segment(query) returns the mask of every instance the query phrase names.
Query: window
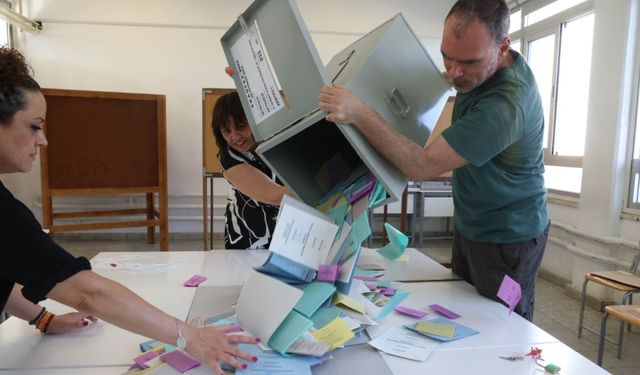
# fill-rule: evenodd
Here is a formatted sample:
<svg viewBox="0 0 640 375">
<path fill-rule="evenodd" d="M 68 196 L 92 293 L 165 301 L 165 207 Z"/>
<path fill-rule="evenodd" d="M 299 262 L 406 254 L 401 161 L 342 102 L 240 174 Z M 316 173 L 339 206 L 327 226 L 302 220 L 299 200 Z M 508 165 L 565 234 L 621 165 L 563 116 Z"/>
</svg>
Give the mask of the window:
<svg viewBox="0 0 640 375">
<path fill-rule="evenodd" d="M 640 81 L 636 87 L 635 127 L 631 135 L 633 140 L 632 149 L 631 166 L 631 170 L 628 201 L 627 208 L 636 209 L 640 209 Z M 639 52 L 638 55 L 640 55 L 640 42 L 638 48 Z"/>
<path fill-rule="evenodd" d="M 545 127 L 543 143 L 546 169 L 545 182 L 549 190 L 575 196 L 581 192 L 582 168 L 582 161 L 586 131 L 594 22 L 593 1 L 579 0 L 528 0 L 520 8 L 512 10 L 512 23 L 516 12 L 520 15 L 518 22 L 522 27 L 512 27 L 511 39 L 518 41 L 518 46 L 527 60 L 536 78 L 543 104 Z"/>
<path fill-rule="evenodd" d="M 585 0 L 556 0 L 552 1 L 547 5 L 542 6 L 538 8 L 534 8 L 526 15 L 524 23 L 527 26 L 529 26 L 546 19 L 570 8 L 581 3 L 585 2 Z M 544 3 L 544 1 L 531 1 L 534 7 L 538 4 Z"/>
<path fill-rule="evenodd" d="M 631 213 L 636 217 L 640 215 L 640 36 L 638 36 L 638 23 L 640 20 L 640 3 L 636 3 L 636 7 L 633 9 L 636 21 L 634 27 L 630 29 L 630 35 L 635 35 L 635 66 L 632 93 L 631 106 L 629 142 L 628 147 L 629 152 L 628 157 L 630 168 L 628 192 L 625 211 L 631 210 Z"/>
<path fill-rule="evenodd" d="M 11 25 L 4 19 L 0 17 L 0 45 L 4 47 L 11 47 Z M 11 8 L 12 7 L 10 2 L 6 0 L 0 0 L 0 6 Z"/>
<path fill-rule="evenodd" d="M 640 101 L 639 99 L 636 109 L 636 125 L 634 131 L 633 153 L 633 157 L 631 159 L 631 175 L 629 187 L 629 208 L 640 209 L 640 110 L 637 108 L 640 107 Z"/>
</svg>

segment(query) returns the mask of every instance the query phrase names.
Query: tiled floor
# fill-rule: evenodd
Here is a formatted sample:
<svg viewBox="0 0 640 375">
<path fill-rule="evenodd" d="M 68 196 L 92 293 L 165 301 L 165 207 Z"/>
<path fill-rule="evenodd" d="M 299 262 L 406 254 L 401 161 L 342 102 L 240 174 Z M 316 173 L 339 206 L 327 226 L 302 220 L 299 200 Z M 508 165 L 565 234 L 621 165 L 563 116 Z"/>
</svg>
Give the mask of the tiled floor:
<svg viewBox="0 0 640 375">
<path fill-rule="evenodd" d="M 596 361 L 598 341 L 596 336 L 588 332 L 584 333 L 582 338 L 577 338 L 577 323 L 579 307 L 579 302 L 566 294 L 563 287 L 539 277 L 537 284 L 536 299 L 536 307 L 534 315 L 534 323 L 575 350 L 591 360 Z M 605 348 L 604 367 L 613 374 L 622 375 L 640 374 L 640 329 L 634 329 L 630 332 L 625 332 L 622 360 L 616 359 L 616 346 L 607 342 Z M 135 240 L 123 241 L 60 240 L 59 243 L 72 253 L 90 258 L 102 251 L 158 251 L 158 245 L 149 245 L 142 241 Z M 439 262 L 445 264 L 450 263 L 450 241 L 444 240 L 424 241 L 420 250 Z M 171 240 L 170 245 L 170 251 L 194 251 L 203 249 L 203 244 L 201 240 Z M 602 314 L 594 309 L 587 306 L 585 313 L 585 320 L 589 326 L 599 329 Z M 617 335 L 618 324 L 616 320 L 610 318 L 608 326 L 608 334 Z M 213 244 L 215 248 L 223 247 L 222 242 L 218 241 Z"/>
</svg>

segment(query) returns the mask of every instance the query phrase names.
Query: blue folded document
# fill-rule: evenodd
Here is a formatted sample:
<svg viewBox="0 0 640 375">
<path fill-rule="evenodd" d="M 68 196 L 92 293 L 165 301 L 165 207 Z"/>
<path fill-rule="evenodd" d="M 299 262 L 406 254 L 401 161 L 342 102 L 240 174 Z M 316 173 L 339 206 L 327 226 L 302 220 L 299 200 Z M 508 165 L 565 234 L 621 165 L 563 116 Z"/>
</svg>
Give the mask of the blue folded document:
<svg viewBox="0 0 640 375">
<path fill-rule="evenodd" d="M 455 325 L 455 332 L 453 337 L 447 337 L 430 334 L 418 331 L 415 327 L 418 323 L 413 324 L 405 326 L 407 328 L 422 335 L 430 337 L 439 341 L 447 342 L 457 340 L 480 333 L 478 331 L 453 321 L 447 319 L 443 317 L 438 317 L 438 318 L 427 320 L 428 322 L 442 324 L 451 325 Z"/>
<path fill-rule="evenodd" d="M 259 272 L 272 276 L 286 283 L 291 284 L 309 283 L 316 277 L 316 270 L 296 262 L 278 254 L 272 252 L 262 266 L 254 268 Z"/>
</svg>

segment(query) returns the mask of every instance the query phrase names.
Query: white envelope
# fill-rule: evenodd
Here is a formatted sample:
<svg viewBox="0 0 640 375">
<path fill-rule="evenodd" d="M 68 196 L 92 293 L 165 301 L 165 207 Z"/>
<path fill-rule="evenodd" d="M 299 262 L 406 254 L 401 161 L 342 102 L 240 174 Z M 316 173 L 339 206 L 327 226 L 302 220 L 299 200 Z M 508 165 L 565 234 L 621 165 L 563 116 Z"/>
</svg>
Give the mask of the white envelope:
<svg viewBox="0 0 640 375">
<path fill-rule="evenodd" d="M 269 276 L 260 273 L 253 270 L 241 291 L 236 310 L 237 320 L 244 329 L 254 336 L 260 338 L 265 344 L 303 295 L 303 291 L 289 285 Z"/>
</svg>

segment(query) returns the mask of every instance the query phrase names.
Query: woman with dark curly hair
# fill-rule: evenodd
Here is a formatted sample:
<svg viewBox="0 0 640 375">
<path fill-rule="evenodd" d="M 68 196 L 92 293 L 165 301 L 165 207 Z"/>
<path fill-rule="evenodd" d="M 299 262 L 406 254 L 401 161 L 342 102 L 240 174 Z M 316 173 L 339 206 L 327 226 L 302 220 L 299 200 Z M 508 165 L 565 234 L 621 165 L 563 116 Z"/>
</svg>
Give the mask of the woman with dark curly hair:
<svg viewBox="0 0 640 375">
<path fill-rule="evenodd" d="M 212 127 L 219 150 L 218 156 L 225 177 L 232 187 L 227 199 L 225 218 L 225 249 L 266 249 L 270 244 L 280 203 L 285 194 L 292 195 L 254 151 L 258 145 L 249 126 L 237 92 L 233 92 L 219 97 L 214 107 L 212 119 Z"/>
</svg>

